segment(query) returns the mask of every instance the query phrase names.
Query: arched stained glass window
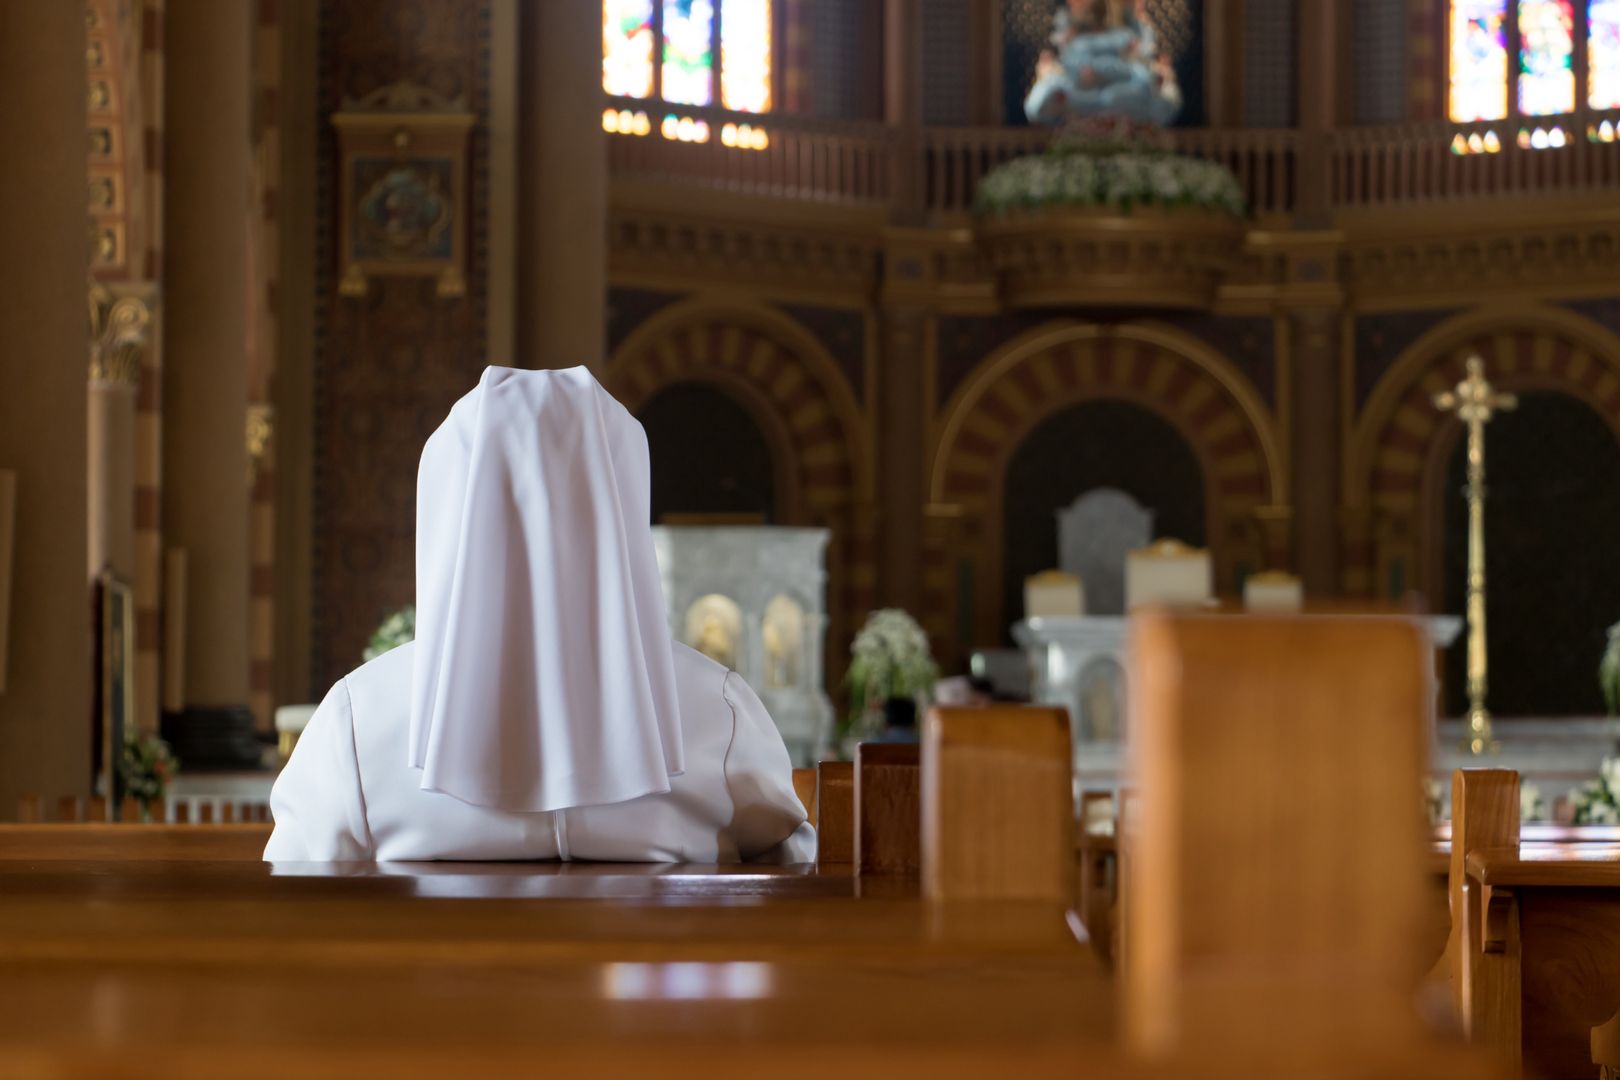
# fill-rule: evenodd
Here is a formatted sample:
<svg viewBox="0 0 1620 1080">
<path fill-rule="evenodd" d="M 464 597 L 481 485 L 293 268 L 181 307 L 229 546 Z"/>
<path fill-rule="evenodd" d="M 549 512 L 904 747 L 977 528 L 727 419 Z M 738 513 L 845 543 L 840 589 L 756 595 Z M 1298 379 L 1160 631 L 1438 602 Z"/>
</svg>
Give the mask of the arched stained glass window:
<svg viewBox="0 0 1620 1080">
<path fill-rule="evenodd" d="M 1588 107 L 1595 110 L 1606 110 L 1620 108 L 1620 0 L 1588 0 Z"/>
<path fill-rule="evenodd" d="M 714 11 L 711 0 L 665 0 L 663 7 L 663 44 L 661 60 L 662 96 L 666 102 L 696 106 L 710 105 L 713 100 L 713 84 L 715 69 L 713 54 Z"/>
<path fill-rule="evenodd" d="M 654 0 L 604 0 L 603 47 L 603 87 L 606 93 L 618 96 L 647 97 L 652 95 L 654 87 Z"/>
<path fill-rule="evenodd" d="M 773 103 L 772 86 L 772 6 L 770 0 L 727 0 L 720 29 L 721 47 L 721 100 L 725 108 L 739 111 L 761 113 L 770 111 Z"/>
<path fill-rule="evenodd" d="M 1600 111 L 1620 108 L 1620 0 L 1449 0 L 1448 37 L 1448 117 L 1457 124 L 1518 119 L 1569 115 L 1581 107 Z M 1564 146 L 1577 133 L 1565 122 L 1533 124 L 1501 134 L 1521 146 L 1540 149 Z M 1459 152 L 1478 152 L 1494 131 L 1458 139 Z M 1584 71 L 1585 87 L 1578 85 Z"/>
<path fill-rule="evenodd" d="M 1507 114 L 1507 49 L 1506 32 L 1507 0 L 1452 0 L 1449 33 L 1450 45 L 1449 116 L 1455 122 L 1504 119 Z"/>
<path fill-rule="evenodd" d="M 1548 116 L 1571 112 L 1575 109 L 1576 92 L 1573 66 L 1575 45 L 1574 18 L 1571 0 L 1520 0 L 1518 11 L 1519 47 L 1518 98 L 1519 113 L 1526 116 Z"/>
<path fill-rule="evenodd" d="M 661 100 L 672 105 L 700 107 L 718 104 L 733 111 L 763 113 L 773 109 L 774 3 L 770 0 L 603 0 L 603 90 L 610 95 Z"/>
</svg>

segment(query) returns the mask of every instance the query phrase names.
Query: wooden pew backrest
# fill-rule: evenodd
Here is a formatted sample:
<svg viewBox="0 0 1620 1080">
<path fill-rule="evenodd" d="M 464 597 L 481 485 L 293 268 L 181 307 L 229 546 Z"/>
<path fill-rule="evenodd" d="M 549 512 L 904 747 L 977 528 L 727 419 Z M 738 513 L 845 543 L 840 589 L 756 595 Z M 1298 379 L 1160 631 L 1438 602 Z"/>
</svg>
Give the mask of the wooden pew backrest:
<svg viewBox="0 0 1620 1080">
<path fill-rule="evenodd" d="M 923 894 L 934 899 L 1025 899 L 1072 903 L 1074 872 L 1074 834 L 1073 775 L 1069 721 L 1065 710 L 1043 706 L 935 707 L 926 718 L 922 750 L 921 798 L 922 814 L 921 850 Z"/>
<path fill-rule="evenodd" d="M 792 772 L 792 780 L 795 792 L 806 812 L 807 819 L 813 826 L 817 821 L 816 796 L 817 770 L 813 767 L 808 768 L 794 768 Z"/>
<path fill-rule="evenodd" d="M 1417 1021 L 1410 1004 L 1418 982 L 1425 898 L 1425 831 L 1416 800 L 1426 756 L 1432 695 L 1430 648 L 1413 621 L 1394 617 L 1275 617 L 1146 613 L 1133 618 L 1128 648 L 1132 697 L 1132 801 L 1121 842 L 1128 846 L 1121 952 L 1125 1033 L 1132 1049 L 1155 1056 L 1183 1053 L 1207 1040 L 1252 1031 L 1250 1046 L 1257 1054 L 1348 1053 L 1351 1031 L 1359 1044 L 1405 1045 Z"/>
<path fill-rule="evenodd" d="M 272 829 L 269 824 L 220 825 L 207 829 L 188 826 L 87 823 L 79 824 L 0 825 L 0 860 L 111 860 L 260 861 Z"/>
<path fill-rule="evenodd" d="M 920 866 L 920 748 L 918 744 L 863 743 L 857 747 L 854 775 L 855 835 L 854 861 L 858 874 L 916 874 Z"/>
<path fill-rule="evenodd" d="M 1521 808 L 1519 798 L 1520 781 L 1516 771 L 1500 769 L 1458 769 L 1452 779 L 1452 831 L 1447 886 L 1452 920 L 1447 952 L 1454 1003 L 1465 1032 L 1472 1036 L 1483 1026 L 1489 1026 L 1489 1018 L 1480 1014 L 1485 1002 L 1475 1000 L 1468 955 L 1480 949 L 1483 920 L 1482 898 L 1469 885 L 1465 867 L 1468 854 L 1484 848 L 1516 847 L 1519 841 Z"/>
<path fill-rule="evenodd" d="M 818 838 L 817 865 L 848 865 L 853 861 L 854 833 L 854 763 L 824 761 L 817 766 L 816 823 Z"/>
</svg>

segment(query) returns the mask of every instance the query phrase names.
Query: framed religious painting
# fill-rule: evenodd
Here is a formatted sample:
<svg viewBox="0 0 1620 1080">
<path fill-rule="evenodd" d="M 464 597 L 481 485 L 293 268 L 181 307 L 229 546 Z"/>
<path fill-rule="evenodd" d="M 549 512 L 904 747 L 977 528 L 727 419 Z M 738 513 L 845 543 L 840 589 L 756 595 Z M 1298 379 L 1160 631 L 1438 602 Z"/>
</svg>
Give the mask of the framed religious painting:
<svg viewBox="0 0 1620 1080">
<path fill-rule="evenodd" d="M 103 572 L 98 579 L 97 677 L 93 764 L 95 772 L 93 790 L 104 798 L 111 814 L 117 806 L 119 794 L 119 771 L 123 756 L 125 734 L 134 727 L 135 625 L 133 589 L 130 584 L 110 572 Z"/>
<path fill-rule="evenodd" d="M 432 277 L 440 297 L 458 297 L 465 293 L 465 272 L 468 141 L 475 117 L 459 103 L 412 84 L 395 84 L 348 103 L 331 118 L 338 135 L 340 184 L 340 295 L 364 297 L 373 278 L 391 276 Z"/>
</svg>

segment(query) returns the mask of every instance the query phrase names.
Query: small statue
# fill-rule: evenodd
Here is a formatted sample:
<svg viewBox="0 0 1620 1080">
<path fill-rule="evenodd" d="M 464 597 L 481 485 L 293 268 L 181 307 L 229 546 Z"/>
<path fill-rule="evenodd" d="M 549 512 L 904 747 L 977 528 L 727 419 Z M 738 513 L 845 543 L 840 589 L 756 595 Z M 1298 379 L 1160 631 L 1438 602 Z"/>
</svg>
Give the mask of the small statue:
<svg viewBox="0 0 1620 1080">
<path fill-rule="evenodd" d="M 1068 0 L 1055 11 L 1050 45 L 1042 50 L 1036 64 L 1035 81 L 1025 101 L 1026 116 L 1034 123 L 1058 125 L 1073 119 L 1111 115 L 1154 126 L 1165 126 L 1181 111 L 1182 95 L 1171 63 L 1157 48 L 1157 34 L 1144 6 L 1146 0 Z"/>
</svg>

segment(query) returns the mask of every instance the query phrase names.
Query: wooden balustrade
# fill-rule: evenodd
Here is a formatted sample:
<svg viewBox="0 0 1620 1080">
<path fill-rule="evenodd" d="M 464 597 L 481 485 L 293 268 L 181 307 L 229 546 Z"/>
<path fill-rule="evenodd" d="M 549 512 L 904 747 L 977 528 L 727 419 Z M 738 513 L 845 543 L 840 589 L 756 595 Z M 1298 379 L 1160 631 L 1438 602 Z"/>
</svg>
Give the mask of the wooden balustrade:
<svg viewBox="0 0 1620 1080">
<path fill-rule="evenodd" d="M 699 184 L 737 193 L 842 203 L 881 204 L 889 201 L 895 164 L 889 146 L 888 129 L 879 123 L 833 122 L 774 114 L 767 117 L 721 109 L 673 107 L 627 98 L 607 98 L 604 108 L 621 116 L 646 117 L 646 134 L 616 134 L 609 138 L 609 163 L 615 175 Z M 762 141 L 753 145 L 727 146 L 722 136 L 728 125 L 765 133 Z M 690 139 L 666 138 L 660 131 L 666 116 L 686 118 L 703 128 L 689 127 Z"/>
<path fill-rule="evenodd" d="M 1464 198 L 1544 195 L 1612 187 L 1620 183 L 1620 142 L 1615 141 L 1614 129 L 1620 122 L 1620 110 L 1518 120 L 1457 125 L 1445 122 L 1388 127 L 1354 128 L 1333 133 L 1329 140 L 1331 200 L 1340 209 L 1423 203 Z M 1563 145 L 1520 145 L 1521 128 L 1528 136 L 1539 130 Z M 1605 123 L 1611 136 L 1607 142 L 1602 138 Z"/>
<path fill-rule="evenodd" d="M 839 204 L 882 205 L 912 201 L 896 178 L 914 175 L 920 208 L 949 214 L 969 212 L 981 177 L 1004 162 L 1044 150 L 1053 135 L 1045 128 L 928 128 L 909 146 L 884 124 L 868 121 L 834 121 L 787 114 L 758 115 L 711 108 L 670 107 L 628 98 L 607 98 L 603 109 L 630 118 L 645 117 L 645 134 L 615 134 L 609 137 L 610 165 L 616 176 L 698 185 L 732 192 Z M 1620 110 L 1460 126 L 1449 122 L 1342 129 L 1326 138 L 1328 201 L 1336 210 L 1405 205 L 1466 198 L 1551 194 L 1620 186 Z M 1180 153 L 1221 163 L 1236 175 L 1251 209 L 1260 218 L 1292 213 L 1299 194 L 1300 135 L 1294 130 L 1188 128 L 1168 131 L 1169 143 Z M 1561 145 L 1536 148 L 1519 144 L 1520 131 L 1560 132 Z M 661 126 L 668 117 L 690 119 L 687 141 L 662 135 Z M 721 135 L 728 127 L 764 133 L 750 145 L 728 145 Z M 905 154 L 919 154 L 915 170 L 903 168 Z M 1457 138 L 1463 150 L 1476 138 L 1480 152 L 1455 152 Z"/>
</svg>

